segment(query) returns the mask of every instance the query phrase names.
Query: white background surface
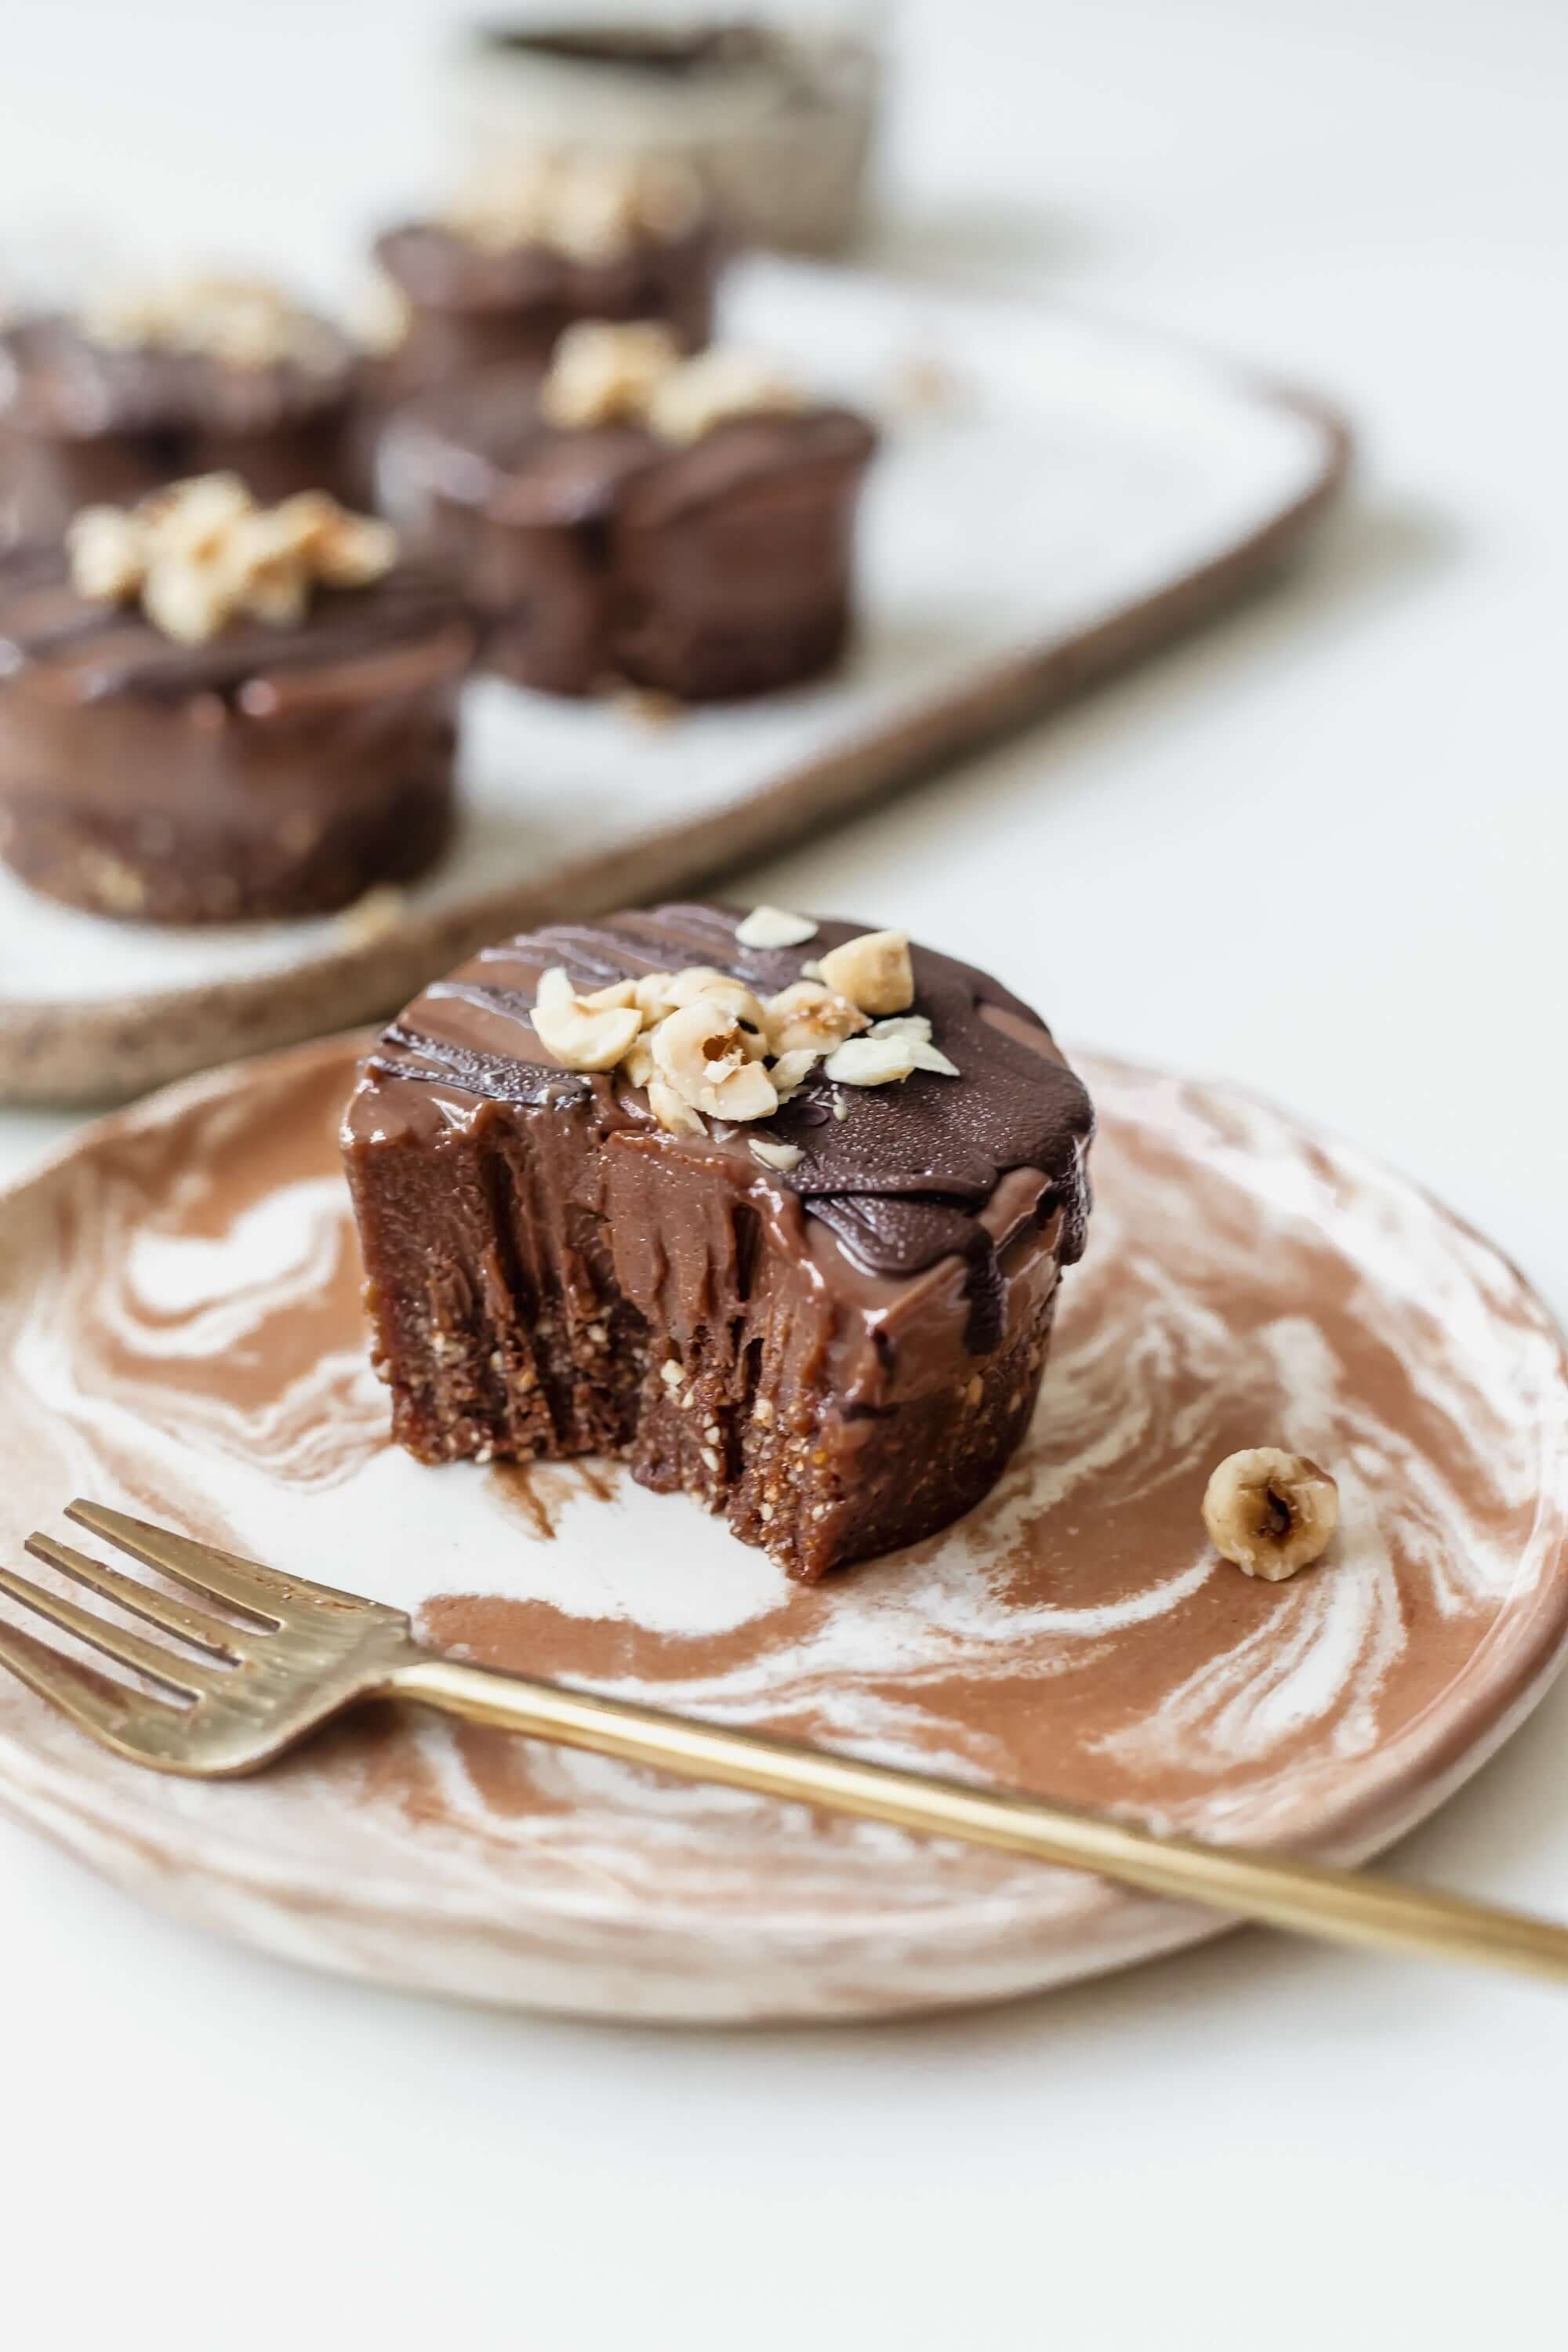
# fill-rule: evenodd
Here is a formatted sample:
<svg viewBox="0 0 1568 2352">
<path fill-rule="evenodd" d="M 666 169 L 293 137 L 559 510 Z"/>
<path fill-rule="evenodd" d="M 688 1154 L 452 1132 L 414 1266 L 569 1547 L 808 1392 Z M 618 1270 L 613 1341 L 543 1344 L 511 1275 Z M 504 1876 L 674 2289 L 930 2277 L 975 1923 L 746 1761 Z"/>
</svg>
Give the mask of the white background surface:
<svg viewBox="0 0 1568 2352">
<path fill-rule="evenodd" d="M 1251 1080 L 1410 1168 L 1500 1238 L 1568 1310 L 1563 921 L 1564 262 L 1568 16 L 1555 0 L 1080 0 L 909 6 L 889 257 L 1053 290 L 1220 343 L 1342 394 L 1365 427 L 1361 495 L 1309 570 L 1237 621 L 1059 722 L 755 878 L 772 898 L 867 910 L 990 961 L 1073 1036 Z M 879 2032 L 721 2038 L 599 2031 L 450 2011 L 313 1980 L 185 1939 L 2 1828 L 0 2210 L 7 2343 L 447 2344 L 570 2352 L 617 2346 L 1186 2346 L 1553 2341 L 1559 2331 L 1568 2004 L 1563 1995 L 1239 1936 L 1212 1950 L 1009 2011 Z M 12 0 L 5 16 L 0 221 L 111 205 L 153 243 L 256 244 L 259 185 L 279 242 L 329 256 L 428 163 L 418 38 L 435 6 Z M 1409 1870 L 1568 1914 L 1568 1684 L 1475 1786 L 1405 1851 Z M 60 1126 L 11 1116 L 0 1128 L 0 1166 L 19 1168 Z"/>
</svg>

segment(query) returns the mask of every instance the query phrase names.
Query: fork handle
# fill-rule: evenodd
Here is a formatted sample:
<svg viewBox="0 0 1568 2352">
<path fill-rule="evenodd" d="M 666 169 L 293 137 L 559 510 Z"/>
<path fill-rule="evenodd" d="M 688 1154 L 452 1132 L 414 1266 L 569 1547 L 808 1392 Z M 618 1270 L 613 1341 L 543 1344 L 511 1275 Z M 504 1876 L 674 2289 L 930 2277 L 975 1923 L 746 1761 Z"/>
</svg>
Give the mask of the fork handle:
<svg viewBox="0 0 1568 2352">
<path fill-rule="evenodd" d="M 420 1652 L 390 1676 L 389 1694 L 478 1723 L 616 1758 L 698 1780 L 724 1784 L 1107 1876 L 1154 1895 L 1206 1905 L 1235 1916 L 1334 1941 L 1484 1963 L 1568 1982 L 1568 1929 L 1547 1920 L 1362 1873 L 1152 1832 L 1107 1814 L 854 1759 L 792 1741 L 745 1732 Z"/>
</svg>

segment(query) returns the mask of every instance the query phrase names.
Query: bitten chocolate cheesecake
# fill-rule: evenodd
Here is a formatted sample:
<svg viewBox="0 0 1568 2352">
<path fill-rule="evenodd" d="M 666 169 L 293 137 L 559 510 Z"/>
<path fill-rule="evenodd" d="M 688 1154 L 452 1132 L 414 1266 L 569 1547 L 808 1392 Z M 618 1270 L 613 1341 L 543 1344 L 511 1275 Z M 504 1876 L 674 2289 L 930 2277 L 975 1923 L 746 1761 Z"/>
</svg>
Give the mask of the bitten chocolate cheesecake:
<svg viewBox="0 0 1568 2352">
<path fill-rule="evenodd" d="M 459 568 L 486 631 L 485 665 L 531 688 L 574 696 L 622 681 L 695 702 L 784 688 L 828 668 L 841 655 L 851 624 L 854 527 L 861 484 L 876 444 L 872 426 L 851 409 L 812 403 L 779 371 L 746 354 L 720 348 L 684 361 L 664 329 L 589 324 L 569 331 L 541 387 L 527 373 L 502 370 L 404 409 L 382 443 L 381 500 L 414 543 Z"/>
<path fill-rule="evenodd" d="M 801 1580 L 931 1533 L 973 1505 L 993 1484 L 1028 1424 L 1045 1365 L 1061 1271 L 1085 1246 L 1091 1104 L 1036 1013 L 985 975 L 904 939 L 759 908 L 744 919 L 715 907 L 674 906 L 521 937 L 487 951 L 413 1003 L 366 1060 L 344 1121 L 344 1153 L 363 1247 L 376 1369 L 391 1387 L 395 1436 L 428 1464 L 619 1454 L 644 1486 L 692 1496 Z"/>
<path fill-rule="evenodd" d="M 342 491 L 360 355 L 343 334 L 265 282 L 205 277 L 163 288 L 132 289 L 83 311 L 22 318 L 0 336 L 0 543 L 48 543 L 81 507 L 99 502 L 128 503 L 168 482 L 222 469 L 237 473 L 258 499 L 275 501 L 307 488 Z"/>
<path fill-rule="evenodd" d="M 399 225 L 378 238 L 374 254 L 391 297 L 375 393 L 385 403 L 461 379 L 499 362 L 516 362 L 542 373 L 563 331 L 576 320 L 656 320 L 667 325 L 680 350 L 696 351 L 709 340 L 721 248 L 700 181 L 680 160 L 616 159 L 598 154 L 532 157 L 460 197 L 444 216 Z"/>
<path fill-rule="evenodd" d="M 474 632 L 448 581 L 399 559 L 394 532 L 315 492 L 259 508 L 235 476 L 212 476 L 158 492 L 134 509 L 87 509 L 62 546 L 16 551 L 0 562 L 0 854 L 22 878 L 45 894 L 100 914 L 184 924 L 323 912 L 349 904 L 375 884 L 410 880 L 437 858 L 452 830 L 457 689 L 474 651 Z"/>
</svg>

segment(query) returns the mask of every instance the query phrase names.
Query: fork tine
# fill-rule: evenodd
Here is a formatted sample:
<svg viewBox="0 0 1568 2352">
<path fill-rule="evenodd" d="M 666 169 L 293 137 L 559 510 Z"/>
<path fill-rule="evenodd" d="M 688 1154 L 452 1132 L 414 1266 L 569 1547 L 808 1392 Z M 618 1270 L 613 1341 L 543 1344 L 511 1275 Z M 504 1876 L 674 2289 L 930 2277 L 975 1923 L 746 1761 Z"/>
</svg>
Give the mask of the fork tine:
<svg viewBox="0 0 1568 2352">
<path fill-rule="evenodd" d="M 174 1691 L 196 1698 L 213 1694 L 224 1677 L 222 1672 L 182 1659 L 160 1644 L 152 1643 L 0 1565 L 0 1592 L 117 1662 Z"/>
<path fill-rule="evenodd" d="M 26 1539 L 26 1551 L 129 1612 L 220 1656 L 237 1659 L 242 1655 L 242 1639 L 238 1629 L 136 1580 L 130 1579 L 88 1555 L 45 1534 L 35 1533 Z"/>
<path fill-rule="evenodd" d="M 271 1627 L 285 1624 L 293 1611 L 302 1607 L 342 1608 L 362 1613 L 374 1605 L 363 1595 L 313 1581 L 295 1574 L 284 1575 L 264 1564 L 202 1542 L 105 1506 L 78 1497 L 65 1507 L 65 1516 L 123 1551 L 208 1598 L 216 1597 Z"/>
<path fill-rule="evenodd" d="M 207 1598 L 218 1598 L 271 1627 L 282 1624 L 287 1600 L 295 1592 L 309 1599 L 316 1590 L 301 1580 L 284 1578 L 269 1569 L 110 1507 L 78 1497 L 66 1506 L 66 1517 L 139 1560 Z"/>
<path fill-rule="evenodd" d="M 129 1742 L 136 1717 L 152 1718 L 153 1711 L 177 1723 L 178 1711 L 128 1689 L 120 1689 L 35 1637 L 0 1621 L 0 1663 L 37 1694 L 90 1735 L 114 1745 Z"/>
</svg>

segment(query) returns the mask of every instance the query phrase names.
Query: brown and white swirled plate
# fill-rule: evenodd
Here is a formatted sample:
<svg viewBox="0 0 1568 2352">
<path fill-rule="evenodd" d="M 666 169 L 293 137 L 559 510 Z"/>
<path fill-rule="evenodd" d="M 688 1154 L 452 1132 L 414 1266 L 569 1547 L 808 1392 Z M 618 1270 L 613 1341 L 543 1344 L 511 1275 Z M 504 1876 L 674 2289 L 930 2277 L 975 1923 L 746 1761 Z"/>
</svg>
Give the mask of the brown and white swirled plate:
<svg viewBox="0 0 1568 2352">
<path fill-rule="evenodd" d="M 421 1468 L 386 1444 L 384 1396 L 368 1373 L 357 1307 L 359 1268 L 333 1139 L 353 1049 L 339 1041 L 190 1082 L 101 1126 L 0 1204 L 0 1553 L 85 1492 L 411 1609 L 436 1644 L 709 1716 L 1110 1806 L 1231 1838 L 1365 1856 L 1426 1813 L 1502 1739 L 1545 1685 L 1568 1632 L 1568 1369 L 1551 1318 L 1504 1259 L 1412 1186 L 1242 1094 L 1101 1060 L 1085 1066 L 1102 1113 L 1091 1254 L 1070 1276 L 1037 1425 L 993 1496 L 943 1537 L 805 1591 L 684 1500 L 647 1496 L 607 1462 L 538 1469 Z M 99 1753 L 20 1686 L 0 1676 L 0 1801 L 130 1891 L 280 1955 L 397 1984 L 583 2012 L 692 2020 L 866 2015 L 1005 1996 L 1111 1967 L 1212 1933 L 1213 1918 L 1100 1884 L 384 1708 L 343 1725 L 262 1780 L 211 1787 L 164 1780 Z M 1280 1587 L 1249 1582 L 1206 1550 L 1197 1510 L 1208 1467 L 1232 1447 L 1279 1439 L 1333 1465 L 1342 1485 L 1342 1538 L 1317 1570 Z"/>
</svg>

